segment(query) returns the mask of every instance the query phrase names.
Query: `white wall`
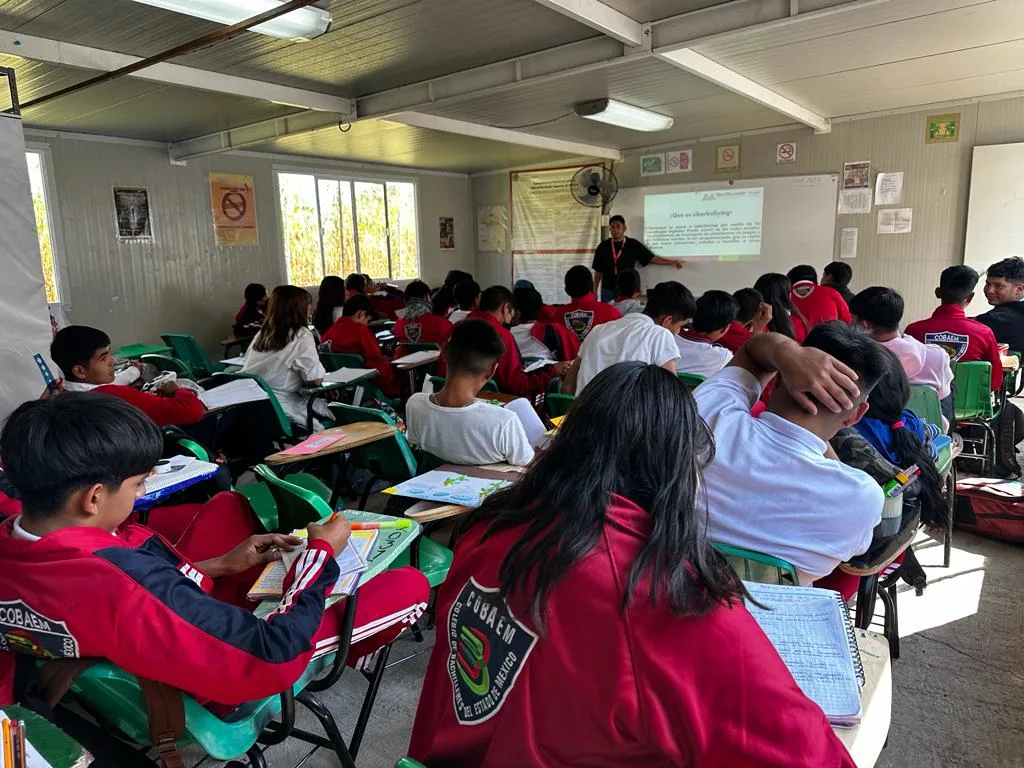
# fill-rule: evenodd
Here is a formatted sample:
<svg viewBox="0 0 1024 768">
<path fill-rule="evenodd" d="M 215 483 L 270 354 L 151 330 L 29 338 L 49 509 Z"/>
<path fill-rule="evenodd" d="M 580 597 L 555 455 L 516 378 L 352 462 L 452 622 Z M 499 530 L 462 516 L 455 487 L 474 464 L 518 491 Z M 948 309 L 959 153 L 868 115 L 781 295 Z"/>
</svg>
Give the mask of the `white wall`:
<svg viewBox="0 0 1024 768">
<path fill-rule="evenodd" d="M 834 254 L 838 256 L 838 237 L 841 227 L 858 227 L 860 240 L 858 258 L 850 262 L 854 272 L 853 289 L 882 284 L 901 290 L 907 302 L 906 321 L 929 315 L 935 305 L 934 292 L 942 268 L 963 262 L 971 157 L 973 146 L 1024 141 L 1024 99 L 1016 98 L 836 123 L 831 134 L 817 136 L 809 129 L 803 128 L 700 143 L 680 144 L 676 148 L 694 147 L 694 170 L 686 174 L 639 177 L 639 155 L 631 155 L 614 168 L 621 185 L 627 187 L 734 178 L 758 178 L 779 175 L 804 175 L 841 171 L 845 161 L 869 160 L 872 164 L 872 179 L 877 171 L 905 171 L 902 207 L 914 208 L 913 233 L 906 235 L 876 235 L 877 207 L 870 215 L 838 216 Z M 927 114 L 961 112 L 961 136 L 957 143 L 928 145 L 924 140 Z M 507 174 L 478 175 L 472 178 L 473 205 L 507 204 Z M 715 146 L 735 142 L 741 143 L 741 171 L 737 174 L 716 174 L 714 170 Z M 477 254 L 477 271 L 495 279 L 510 272 L 507 255 Z M 775 163 L 776 144 L 793 140 L 797 142 L 797 163 L 781 165 Z M 809 255 L 794 253 L 792 264 L 807 261 Z M 1015 254 L 991 253 L 987 263 Z M 750 283 L 759 275 L 753 264 Z M 685 282 L 685 271 L 676 274 Z"/>
<path fill-rule="evenodd" d="M 132 342 L 156 342 L 161 332 L 189 332 L 213 351 L 218 340 L 230 334 L 232 320 L 247 282 L 261 282 L 270 287 L 286 282 L 286 274 L 273 181 L 273 168 L 330 170 L 417 182 L 421 275 L 431 286 L 440 283 L 449 268 L 472 270 L 474 261 L 469 179 L 465 175 L 428 173 L 250 153 L 227 153 L 188 161 L 187 167 L 170 166 L 165 147 L 28 133 L 32 145 L 47 144 L 51 150 L 62 238 L 63 297 L 71 322 L 105 328 L 116 346 Z M 211 171 L 253 175 L 260 241 L 258 247 L 217 247 L 212 226 L 208 176 Z M 149 191 L 155 241 L 151 244 L 120 242 L 116 238 L 112 192 L 113 186 L 145 186 Z M 438 217 L 455 217 L 456 250 L 439 250 Z"/>
</svg>

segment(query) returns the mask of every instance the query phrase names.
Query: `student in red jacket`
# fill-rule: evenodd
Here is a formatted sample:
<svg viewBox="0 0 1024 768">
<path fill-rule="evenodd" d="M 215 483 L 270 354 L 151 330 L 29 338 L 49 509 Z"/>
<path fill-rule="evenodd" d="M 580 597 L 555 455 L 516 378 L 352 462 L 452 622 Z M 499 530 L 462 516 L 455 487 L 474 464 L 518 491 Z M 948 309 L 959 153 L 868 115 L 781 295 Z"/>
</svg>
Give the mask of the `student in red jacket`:
<svg viewBox="0 0 1024 768">
<path fill-rule="evenodd" d="M 992 367 L 991 384 L 993 391 L 1001 388 L 1003 376 L 1001 360 L 995 336 L 989 327 L 965 316 L 965 307 L 972 301 L 979 276 L 975 270 L 965 264 L 946 268 L 941 274 L 939 287 L 934 291 L 941 304 L 929 318 L 909 324 L 905 330 L 906 334 L 925 344 L 935 344 L 943 348 L 950 356 L 951 363 L 979 361 L 989 361 Z"/>
<path fill-rule="evenodd" d="M 429 766 L 548 768 L 587 766 L 758 768 L 851 768 L 855 765 L 818 706 L 803 694 L 773 646 L 743 604 L 744 587 L 705 536 L 706 522 L 696 503 L 703 468 L 715 453 L 711 435 L 682 383 L 669 371 L 633 361 L 606 368 L 584 390 L 555 438 L 514 486 L 491 495 L 461 526 L 450 571 L 437 596 L 438 637 L 428 665 L 409 748 L 409 755 Z M 608 430 L 608 413 L 617 413 L 616 429 Z"/>
<path fill-rule="evenodd" d="M 172 382 L 164 384 L 151 394 L 116 382 L 114 370 L 114 359 L 110 349 L 111 340 L 105 332 L 88 326 L 69 326 L 58 331 L 51 344 L 50 357 L 59 366 L 65 377 L 64 388 L 69 391 L 92 391 L 115 396 L 130 403 L 151 418 L 157 426 L 183 426 L 193 424 L 204 418 L 205 408 L 193 391 L 178 387 Z"/>
<path fill-rule="evenodd" d="M 513 321 L 515 313 L 514 299 L 510 290 L 503 286 L 492 286 L 481 294 L 479 310 L 471 312 L 467 319 L 480 318 L 490 323 L 497 329 L 505 350 L 498 363 L 498 367 L 494 377 L 501 392 L 531 398 L 544 393 L 551 379 L 558 375 L 564 375 L 569 366 L 563 362 L 529 373 L 525 373 L 522 357 L 514 338 L 505 326 Z"/>
<path fill-rule="evenodd" d="M 405 291 L 406 301 L 404 316 L 395 324 L 394 334 L 398 342 L 429 343 L 436 343 L 443 347 L 452 333 L 452 325 L 448 320 L 433 313 L 429 287 L 424 281 L 416 280 L 408 284 Z M 400 357 L 400 353 L 396 352 L 395 358 Z"/>
<path fill-rule="evenodd" d="M 581 342 L 593 328 L 600 324 L 621 318 L 623 314 L 609 304 L 598 301 L 594 294 L 594 278 L 589 269 L 581 264 L 569 269 L 565 274 L 564 283 L 565 290 L 572 300 L 569 304 L 550 307 L 545 311 L 552 322 L 561 324 L 574 333 Z"/>
<path fill-rule="evenodd" d="M 838 291 L 827 285 L 818 285 L 818 277 L 816 269 L 810 265 L 800 265 L 793 268 L 786 274 L 792 285 L 791 299 L 793 304 L 806 321 L 808 331 L 816 325 L 838 319 L 849 324 L 851 317 L 847 304 Z"/>
<path fill-rule="evenodd" d="M 773 316 L 773 310 L 771 305 L 765 302 L 760 292 L 752 288 L 744 288 L 733 293 L 733 298 L 737 301 L 739 309 L 736 318 L 730 325 L 725 335 L 718 339 L 718 343 L 735 353 L 754 335 L 765 331 Z"/>
<path fill-rule="evenodd" d="M 580 342 L 575 333 L 561 324 L 543 321 L 538 319 L 544 309 L 542 295 L 531 285 L 514 288 L 513 294 L 516 311 L 515 325 L 509 330 L 519 347 L 520 354 L 525 358 L 537 358 L 571 362 L 577 357 L 580 347 Z"/>
<path fill-rule="evenodd" d="M 180 688 L 217 711 L 278 693 L 294 683 L 314 658 L 336 649 L 345 601 L 325 609 L 325 595 L 340 573 L 334 558 L 346 544 L 350 528 L 343 519 L 308 527 L 308 545 L 289 569 L 284 597 L 267 617 L 261 618 L 225 597 L 224 583 L 251 578 L 267 563 L 299 542 L 293 536 L 254 533 L 253 514 L 240 494 L 223 494 L 210 503 L 211 514 L 176 515 L 162 526 L 169 536 L 145 526 L 125 523 L 162 448 L 162 436 L 149 419 L 115 397 L 73 394 L 22 404 L 9 419 L 0 438 L 0 455 L 8 476 L 21 495 L 23 514 L 0 524 L 0 631 L 0 705 L 19 700 L 35 678 L 37 658 L 105 658 L 131 673 Z M 365 655 L 381 647 L 421 612 L 429 591 L 425 578 L 412 568 L 383 573 L 361 588 L 357 603 L 353 654 Z"/>
<path fill-rule="evenodd" d="M 357 293 L 345 301 L 342 317 L 335 322 L 322 337 L 321 344 L 326 344 L 331 352 L 355 354 L 362 356 L 367 367 L 376 369 L 379 375 L 374 379 L 375 383 L 387 397 L 397 397 L 399 392 L 391 363 L 382 353 L 376 338 L 368 326 L 373 314 L 373 310 L 369 297 Z"/>
</svg>

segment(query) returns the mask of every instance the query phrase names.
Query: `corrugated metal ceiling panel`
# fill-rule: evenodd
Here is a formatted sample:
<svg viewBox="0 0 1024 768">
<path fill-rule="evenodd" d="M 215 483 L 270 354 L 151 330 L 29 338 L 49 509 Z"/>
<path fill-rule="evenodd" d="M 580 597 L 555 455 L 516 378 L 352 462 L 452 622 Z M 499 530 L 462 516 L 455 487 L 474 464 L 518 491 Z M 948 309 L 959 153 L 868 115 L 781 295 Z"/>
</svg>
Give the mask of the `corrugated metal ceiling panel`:
<svg viewBox="0 0 1024 768">
<path fill-rule="evenodd" d="M 606 4 L 635 20 L 643 22 L 648 22 L 731 2 L 731 0 L 602 0 Z"/>
<path fill-rule="evenodd" d="M 253 149 L 296 155 L 320 157 L 470 173 L 529 164 L 554 162 L 567 158 L 565 154 L 417 128 L 389 122 L 372 120 L 354 124 L 348 132 L 343 133 L 333 128 L 284 138 Z"/>
</svg>

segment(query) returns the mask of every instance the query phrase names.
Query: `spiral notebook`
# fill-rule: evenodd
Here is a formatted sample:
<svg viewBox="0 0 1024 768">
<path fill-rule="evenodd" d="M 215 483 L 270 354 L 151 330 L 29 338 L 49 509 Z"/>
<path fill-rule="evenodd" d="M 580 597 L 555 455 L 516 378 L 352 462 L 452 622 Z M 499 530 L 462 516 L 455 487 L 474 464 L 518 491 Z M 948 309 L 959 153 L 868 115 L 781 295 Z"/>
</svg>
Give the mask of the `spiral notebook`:
<svg viewBox="0 0 1024 768">
<path fill-rule="evenodd" d="M 339 576 L 335 584 L 328 592 L 328 596 L 341 596 L 353 594 L 361 575 L 369 567 L 368 560 L 377 538 L 377 530 L 352 532 L 348 544 L 335 559 L 339 566 Z M 268 564 L 250 590 L 247 596 L 250 600 L 279 600 L 283 594 L 284 580 L 294 561 L 305 548 L 307 529 L 296 529 L 291 534 L 303 539 L 302 544 L 279 560 Z"/>
<path fill-rule="evenodd" d="M 829 590 L 807 587 L 784 586 L 744 582 L 752 598 L 768 609 L 762 608 L 747 601 L 747 607 L 776 649 L 803 692 L 820 706 L 833 726 L 850 728 L 860 722 L 861 714 L 860 688 L 864 683 L 864 670 L 848 608 L 839 593 Z"/>
</svg>

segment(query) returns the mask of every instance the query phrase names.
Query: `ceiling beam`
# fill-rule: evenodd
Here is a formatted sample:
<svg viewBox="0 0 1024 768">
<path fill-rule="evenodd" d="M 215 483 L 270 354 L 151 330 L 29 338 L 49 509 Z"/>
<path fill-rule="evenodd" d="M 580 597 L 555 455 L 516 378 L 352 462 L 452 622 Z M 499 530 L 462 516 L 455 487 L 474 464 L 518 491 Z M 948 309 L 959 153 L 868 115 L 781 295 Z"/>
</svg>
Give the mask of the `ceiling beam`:
<svg viewBox="0 0 1024 768">
<path fill-rule="evenodd" d="M 341 114 L 352 120 L 355 115 L 355 102 L 349 98 L 169 63 L 159 63 L 134 73 L 129 76 L 158 83 L 259 99 L 314 110 Z M 141 57 L 7 31 L 0 29 L 0 53 L 12 55 L 43 62 L 104 72 L 110 72 L 141 61 Z"/>
<path fill-rule="evenodd" d="M 642 24 L 598 0 L 534 0 L 542 5 L 632 47 L 640 46 L 645 38 Z"/>
<path fill-rule="evenodd" d="M 543 149 L 575 155 L 617 160 L 623 159 L 620 149 L 609 147 L 559 139 L 496 127 L 419 112 L 403 112 L 387 117 L 388 121 L 416 127 L 477 138 Z"/>
<path fill-rule="evenodd" d="M 689 48 L 683 48 L 657 54 L 658 58 L 721 87 L 738 94 L 789 117 L 814 129 L 816 133 L 828 133 L 832 129 L 828 117 L 817 113 L 743 75 L 728 68 Z"/>
<path fill-rule="evenodd" d="M 169 157 L 172 163 L 183 163 L 187 160 L 233 150 L 237 150 L 266 144 L 278 138 L 303 134 L 327 128 L 345 121 L 344 116 L 320 111 L 308 110 L 291 115 L 266 120 L 173 143 L 169 147 Z"/>
</svg>

